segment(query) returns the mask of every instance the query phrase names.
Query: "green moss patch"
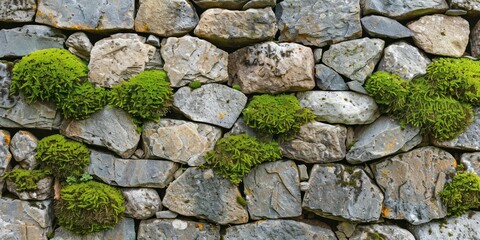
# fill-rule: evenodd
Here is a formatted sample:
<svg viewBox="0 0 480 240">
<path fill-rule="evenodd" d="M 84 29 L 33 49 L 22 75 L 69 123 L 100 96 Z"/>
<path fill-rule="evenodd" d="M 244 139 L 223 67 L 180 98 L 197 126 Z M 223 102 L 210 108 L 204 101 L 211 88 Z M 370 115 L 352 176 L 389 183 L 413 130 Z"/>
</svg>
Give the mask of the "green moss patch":
<svg viewBox="0 0 480 240">
<path fill-rule="evenodd" d="M 453 178 L 451 182 L 446 183 L 443 190 L 439 193 L 442 199 L 448 210 L 448 215 L 459 216 L 465 213 L 472 208 L 480 208 L 480 177 L 472 172 L 459 171 Z"/>
<path fill-rule="evenodd" d="M 192 89 L 197 89 L 201 87 L 202 85 L 202 84 L 199 80 L 195 80 L 195 81 L 189 83 L 188 86 Z"/>
<path fill-rule="evenodd" d="M 49 170 L 27 170 L 19 168 L 16 168 L 12 170 L 3 174 L 2 178 L 6 180 L 12 181 L 17 191 L 34 191 L 38 189 L 37 182 L 47 177 L 51 174 Z"/>
<path fill-rule="evenodd" d="M 106 105 L 107 101 L 107 91 L 100 87 L 95 87 L 91 82 L 86 82 L 74 88 L 68 95 L 63 95 L 57 104 L 57 108 L 61 111 L 66 118 L 82 119 L 86 119 L 92 114 L 102 109 Z"/>
</svg>

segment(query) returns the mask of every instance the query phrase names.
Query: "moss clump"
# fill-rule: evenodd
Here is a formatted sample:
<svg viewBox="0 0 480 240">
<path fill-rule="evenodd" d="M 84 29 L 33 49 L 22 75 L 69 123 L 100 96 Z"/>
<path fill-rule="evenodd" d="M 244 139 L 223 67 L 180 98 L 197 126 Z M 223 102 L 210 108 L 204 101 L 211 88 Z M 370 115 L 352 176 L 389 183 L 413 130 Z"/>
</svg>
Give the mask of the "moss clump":
<svg viewBox="0 0 480 240">
<path fill-rule="evenodd" d="M 281 158 L 281 150 L 277 142 L 263 143 L 257 141 L 257 139 L 246 134 L 240 134 L 220 139 L 216 144 L 213 150 L 210 151 L 205 154 L 206 164 L 207 167 L 211 167 L 216 173 L 230 180 L 232 183 L 237 184 L 241 182 L 244 175 L 248 174 L 251 168 L 264 162 L 277 160 Z"/>
<path fill-rule="evenodd" d="M 74 88 L 69 94 L 61 96 L 61 98 L 57 104 L 57 108 L 61 111 L 66 118 L 83 119 L 88 117 L 95 112 L 101 110 L 106 104 L 107 98 L 107 93 L 104 88 L 99 87 L 95 87 L 91 82 L 86 82 Z"/>
<path fill-rule="evenodd" d="M 202 84 L 199 80 L 195 80 L 195 81 L 189 83 L 188 86 L 192 89 L 197 89 L 201 87 L 202 85 Z"/>
<path fill-rule="evenodd" d="M 472 172 L 459 171 L 453 178 L 451 182 L 445 184 L 444 189 L 439 193 L 442 199 L 448 210 L 448 215 L 455 216 L 459 216 L 467 212 L 471 208 L 480 208 L 480 177 Z"/>
<path fill-rule="evenodd" d="M 241 86 L 239 85 L 233 85 L 232 88 L 238 91 L 241 91 Z"/>
<path fill-rule="evenodd" d="M 82 175 L 84 169 L 90 162 L 90 150 L 83 144 L 75 141 L 66 139 L 64 136 L 57 134 L 41 139 L 37 146 L 37 152 L 35 157 L 39 162 L 42 168 L 48 170 L 56 177 L 63 179 L 65 179 L 70 176 L 78 176 Z"/>
<path fill-rule="evenodd" d="M 383 112 L 390 113 L 397 113 L 403 110 L 406 105 L 407 95 L 408 97 L 409 92 L 407 88 L 408 82 L 404 80 L 399 76 L 385 72 L 380 71 L 371 75 L 365 88 L 370 95 L 376 100 L 377 104 L 381 107 Z"/>
<path fill-rule="evenodd" d="M 12 181 L 17 191 L 34 191 L 38 189 L 37 182 L 46 177 L 50 176 L 50 171 L 46 170 L 27 170 L 19 168 L 16 168 L 8 172 L 6 171 L 2 177 L 6 180 Z"/>
<path fill-rule="evenodd" d="M 159 70 L 151 70 L 149 71 L 145 71 L 130 79 L 130 80 L 119 85 L 114 86 L 110 94 L 109 103 L 113 106 L 120 108 L 128 112 L 139 121 L 158 121 L 160 117 L 165 115 L 171 105 L 173 98 L 173 91 L 168 80 L 166 72 Z"/>
<path fill-rule="evenodd" d="M 237 196 L 236 200 L 238 204 L 239 204 L 244 207 L 248 206 L 247 205 L 247 201 L 241 196 Z"/>
<path fill-rule="evenodd" d="M 314 120 L 315 116 L 310 110 L 300 107 L 298 100 L 295 96 L 289 95 L 282 95 L 274 96 L 265 94 L 265 95 L 254 96 L 247 106 L 243 111 L 243 118 L 246 124 L 253 129 L 254 129 L 263 134 L 281 134 L 298 132 L 301 126 Z"/>
<path fill-rule="evenodd" d="M 116 224 L 120 220 L 125 209 L 123 205 L 124 203 L 124 198 L 119 190 L 106 184 L 93 181 L 74 184 L 62 187 L 60 200 L 55 202 L 54 209 L 59 225 L 74 233 L 83 235 L 110 229 L 113 229 Z"/>
</svg>

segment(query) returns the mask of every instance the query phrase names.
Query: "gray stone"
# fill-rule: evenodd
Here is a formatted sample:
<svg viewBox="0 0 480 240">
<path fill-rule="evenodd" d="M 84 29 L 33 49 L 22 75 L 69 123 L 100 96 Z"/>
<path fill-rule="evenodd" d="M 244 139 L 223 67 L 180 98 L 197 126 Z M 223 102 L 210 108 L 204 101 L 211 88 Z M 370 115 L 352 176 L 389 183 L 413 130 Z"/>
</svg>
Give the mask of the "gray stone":
<svg viewBox="0 0 480 240">
<path fill-rule="evenodd" d="M 251 0 L 192 0 L 196 5 L 203 9 L 212 8 L 237 9 L 241 9 L 246 3 L 250 1 Z"/>
<path fill-rule="evenodd" d="M 329 50 L 325 51 L 323 55 L 323 60 L 324 64 L 332 68 L 339 73 L 353 80 L 358 81 L 363 84 L 365 80 L 373 71 L 381 56 L 384 46 L 384 41 L 380 39 L 361 38 L 361 39 L 351 40 L 336 44 L 330 46 Z"/>
<path fill-rule="evenodd" d="M 57 228 L 55 231 L 55 236 L 51 240 L 136 240 L 135 225 L 134 220 L 129 218 L 122 218 L 115 226 L 113 229 L 91 234 L 83 235 L 78 235 L 71 232 L 67 230 L 62 227 Z"/>
<path fill-rule="evenodd" d="M 480 2 L 479 2 L 475 0 L 450 0 L 450 7 L 454 9 L 462 9 L 467 11 L 468 13 L 469 14 L 477 16 L 480 14 Z"/>
<path fill-rule="evenodd" d="M 416 77 L 421 76 L 426 74 L 426 70 L 427 66 L 431 63 L 430 59 L 419 49 L 405 42 L 399 42 L 392 44 L 385 48 L 384 51 L 383 57 L 378 66 L 378 71 L 385 71 L 391 73 L 396 74 L 400 76 L 406 80 L 411 80 Z"/>
<path fill-rule="evenodd" d="M 445 15 L 452 16 L 462 16 L 467 14 L 468 12 L 466 10 L 460 9 L 448 9 L 445 13 Z"/>
<path fill-rule="evenodd" d="M 209 9 L 202 13 L 200 20 L 194 31 L 194 34 L 199 37 L 203 38 L 220 47 L 228 47 L 237 48 L 256 43 L 274 39 L 277 29 L 277 25 L 274 13 L 271 8 L 257 9 L 250 9 L 243 11 L 238 11 L 214 8 L 215 9 Z"/>
<path fill-rule="evenodd" d="M 38 140 L 33 134 L 27 131 L 18 131 L 11 140 L 10 151 L 15 159 L 23 169 L 34 169 L 38 164 L 35 158 L 36 151 Z"/>
<path fill-rule="evenodd" d="M 37 25 L 26 25 L 21 27 L 9 29 L 0 29 L 0 58 L 11 57 L 21 57 L 28 54 L 33 51 L 50 48 L 62 48 L 66 38 L 59 30 L 47 26 Z"/>
<path fill-rule="evenodd" d="M 156 35 L 165 37 L 172 36 L 182 36 L 192 31 L 198 23 L 199 18 L 193 5 L 188 0 L 140 0 L 140 5 L 135 20 L 135 32 L 142 32 L 151 33 Z"/>
<path fill-rule="evenodd" d="M 5 173 L 3 172 L 10 170 L 11 167 L 10 164 L 12 157 L 12 155 L 9 150 L 9 146 L 11 141 L 10 134 L 8 131 L 2 130 L 0 128 L 0 176 L 1 176 Z M 5 183 L 3 179 L 3 178 L 0 177 L 0 198 L 2 195 Z"/>
<path fill-rule="evenodd" d="M 116 34 L 96 42 L 91 52 L 91 58 L 88 66 L 89 68 L 89 80 L 101 86 L 110 88 L 114 85 L 119 84 L 143 71 L 144 71 L 147 62 L 149 62 L 154 56 L 156 48 L 145 43 L 145 39 L 136 34 Z"/>
<path fill-rule="evenodd" d="M 192 216 L 203 219 L 207 219 L 219 224 L 239 224 L 248 222 L 248 214 L 246 209 L 237 202 L 237 197 L 241 197 L 238 187 L 234 185 L 228 180 L 216 174 L 210 175 L 213 171 L 209 170 L 202 170 L 198 168 L 188 168 L 181 176 L 170 184 L 167 189 L 162 204 L 170 210 L 186 216 Z"/>
<path fill-rule="evenodd" d="M 468 44 L 470 31 L 469 24 L 467 20 L 457 16 L 450 16 L 439 14 L 434 14 L 436 15 L 424 16 L 417 20 L 409 23 L 407 26 L 414 34 L 413 39 L 416 45 L 427 53 L 444 56 L 456 57 L 460 57 L 463 55 Z"/>
<path fill-rule="evenodd" d="M 247 98 L 243 93 L 227 86 L 213 83 L 204 85 L 197 89 L 193 90 L 189 87 L 181 87 L 174 95 L 174 107 L 189 119 L 195 121 L 207 123 L 226 128 L 231 128 L 239 116 L 246 104 Z"/>
<path fill-rule="evenodd" d="M 271 7 L 275 7 L 276 3 L 276 0 L 251 0 L 245 4 L 242 9 L 244 10 L 252 8 L 260 8 Z"/>
<path fill-rule="evenodd" d="M 65 44 L 69 51 L 78 56 L 88 61 L 90 57 L 90 51 L 92 50 L 93 46 L 88 37 L 84 32 L 75 32 L 67 38 Z"/>
<path fill-rule="evenodd" d="M 146 219 L 151 217 L 155 215 L 158 211 L 162 209 L 161 200 L 159 195 L 155 189 L 145 188 L 131 188 L 129 189 L 122 189 L 122 194 L 125 199 L 125 213 L 124 211 L 125 216 L 136 219 Z"/>
<path fill-rule="evenodd" d="M 346 237 L 350 238 L 353 234 L 355 230 L 356 226 L 357 228 L 358 223 L 345 221 L 342 221 L 336 226 L 339 232 L 343 233 Z"/>
<path fill-rule="evenodd" d="M 77 0 L 65 2 L 64 0 L 39 0 L 35 22 L 50 25 L 56 28 L 74 30 L 105 31 L 133 29 L 135 4 L 135 0 L 102 0 L 96 1 L 94 5 L 88 0 Z"/>
<path fill-rule="evenodd" d="M 407 230 L 399 227 L 395 225 L 387 224 L 373 224 L 371 225 L 366 225 L 358 226 L 352 236 L 348 240 L 369 240 L 374 239 L 380 237 L 385 240 L 415 240 L 415 237 Z M 442 239 L 441 237 L 436 239 Z M 421 239 L 426 239 L 424 238 L 418 238 Z"/>
<path fill-rule="evenodd" d="M 303 192 L 309 191 L 307 190 L 310 188 L 310 184 L 307 182 L 300 182 L 300 190 Z"/>
<path fill-rule="evenodd" d="M 35 0 L 20 0 L 22 1 L 14 0 L 3 0 L 0 4 L 0 22 L 29 22 L 33 21 L 35 14 L 37 6 Z"/>
<path fill-rule="evenodd" d="M 471 171 L 472 171 L 478 175 L 480 176 L 480 152 L 475 152 L 471 153 L 464 153 L 461 155 L 461 159 L 460 161 L 466 168 L 466 170 Z"/>
<path fill-rule="evenodd" d="M 299 165 L 298 164 L 299 176 L 301 181 L 304 181 L 309 179 L 309 175 L 308 173 L 307 166 L 303 164 Z"/>
<path fill-rule="evenodd" d="M 478 21 L 474 27 L 471 32 L 470 40 L 471 48 L 471 55 L 476 58 L 480 57 L 480 21 Z"/>
<path fill-rule="evenodd" d="M 420 129 L 409 125 L 402 127 L 400 123 L 397 121 L 383 115 L 371 124 L 366 126 L 360 126 L 355 129 L 355 142 L 346 155 L 347 161 L 352 164 L 357 164 L 381 158 L 401 151 L 402 147 L 417 136 L 421 134 Z M 417 142 L 418 145 L 421 142 Z"/>
<path fill-rule="evenodd" d="M 7 62 L 0 62 L 0 108 L 10 108 L 14 106 L 19 97 L 17 96 L 11 96 L 10 93 L 11 78 L 12 78 L 13 63 Z"/>
<path fill-rule="evenodd" d="M 279 41 L 298 42 L 307 45 L 322 47 L 327 45 L 361 37 L 362 35 L 362 29 L 360 21 L 360 0 L 339 1 L 333 0 L 311 0 L 307 1 L 301 0 L 286 0 L 277 4 L 276 11 L 280 33 Z"/>
<path fill-rule="evenodd" d="M 323 49 L 319 48 L 318 48 L 313 51 L 314 55 L 314 59 L 316 64 L 318 64 L 322 61 L 321 60 L 323 52 Z"/>
<path fill-rule="evenodd" d="M 178 214 L 174 212 L 168 210 L 166 211 L 160 211 L 155 214 L 156 216 L 156 218 L 163 219 L 173 219 L 177 218 Z"/>
<path fill-rule="evenodd" d="M 478 134 L 480 131 L 480 108 L 474 108 L 474 121 L 468 126 L 464 132 L 460 134 L 456 137 L 450 140 L 443 141 L 441 142 L 437 140 L 433 140 L 433 145 L 440 147 L 458 149 L 465 150 L 476 151 L 480 150 L 480 135 Z"/>
<path fill-rule="evenodd" d="M 263 221 L 259 221 L 252 223 L 241 225 L 228 227 L 224 236 L 224 240 L 240 240 L 263 239 L 290 240 L 292 239 L 305 240 L 336 240 L 335 235 L 328 225 L 320 222 L 304 222 L 289 220 L 267 220 Z"/>
<path fill-rule="evenodd" d="M 217 83 L 226 82 L 228 79 L 228 53 L 218 48 L 207 41 L 195 37 L 185 36 L 180 38 L 170 37 L 162 42 L 161 54 L 165 62 L 164 68 L 168 75 L 172 87 L 182 87 L 194 81 L 199 81 L 202 83 Z"/>
<path fill-rule="evenodd" d="M 222 137 L 222 132 L 220 128 L 211 126 L 206 124 L 202 124 L 172 119 L 162 118 L 159 123 L 155 123 L 151 122 L 144 125 L 142 135 L 143 146 L 145 153 L 145 158 L 157 158 L 166 159 L 184 164 L 188 163 L 191 166 L 197 166 L 202 165 L 205 161 L 203 155 L 208 151 L 213 149 L 216 142 Z"/>
<path fill-rule="evenodd" d="M 281 147 L 283 156 L 295 160 L 299 160 L 308 163 L 326 163 L 339 161 L 345 158 L 346 148 L 345 144 L 347 131 L 346 127 L 339 125 L 332 125 L 319 122 L 311 122 L 302 126 L 292 139 L 281 143 Z"/>
<path fill-rule="evenodd" d="M 476 211 L 472 211 L 458 217 L 450 217 L 445 219 L 441 221 L 434 221 L 420 225 L 410 227 L 410 230 L 417 239 L 426 240 L 451 239 L 465 239 L 478 240 L 480 235 L 480 228 L 477 227 L 480 225 L 480 212 Z"/>
<path fill-rule="evenodd" d="M 363 0 L 362 3 L 362 13 L 365 15 L 376 14 L 381 15 L 392 18 L 401 20 L 414 18 L 419 16 L 443 12 L 449 8 L 448 3 L 444 0 L 411 0 L 407 1 L 401 0 Z"/>
<path fill-rule="evenodd" d="M 251 128 L 247 125 L 246 124 L 242 117 L 239 117 L 232 127 L 229 132 L 225 133 L 224 137 L 228 137 L 232 135 L 247 134 L 254 137 L 258 137 L 257 133 Z"/>
<path fill-rule="evenodd" d="M 361 19 L 362 26 L 369 35 L 369 36 L 374 37 L 389 38 L 394 39 L 405 38 L 413 36 L 413 33 L 407 28 L 397 21 L 386 17 L 380 16 L 366 16 Z"/>
<path fill-rule="evenodd" d="M 130 157 L 135 151 L 140 140 L 140 133 L 137 132 L 135 124 L 131 116 L 121 109 L 113 108 L 106 106 L 103 109 L 91 115 L 89 119 L 81 120 L 67 119 L 63 122 L 60 130 L 62 134 L 70 138 L 93 145 L 107 148 L 124 158 Z"/>
<path fill-rule="evenodd" d="M 207 223 L 190 221 L 186 221 L 178 219 L 173 220 L 163 219 L 152 219 L 150 220 L 145 220 L 141 221 L 139 227 L 137 240 L 166 240 L 170 239 L 181 240 L 198 240 L 202 239 L 209 240 L 220 240 L 220 226 Z"/>
<path fill-rule="evenodd" d="M 362 94 L 368 95 L 368 93 L 363 86 L 364 85 L 360 82 L 356 81 L 350 81 L 346 83 L 349 89 L 354 92 Z"/>
<path fill-rule="evenodd" d="M 323 121 L 331 123 L 340 123 L 349 125 L 368 124 L 374 121 L 379 115 L 378 107 L 373 98 L 362 94 L 346 91 L 311 91 L 299 93 L 297 95 L 301 107 L 305 107 L 313 111 L 318 121 Z"/>
<path fill-rule="evenodd" d="M 383 205 L 382 216 L 389 219 L 403 219 L 415 225 L 428 222 L 432 220 L 445 217 L 447 213 L 446 209 L 441 200 L 439 193 L 443 188 L 446 181 L 447 175 L 454 171 L 456 165 L 456 161 L 450 153 L 434 147 L 429 146 L 416 149 L 406 153 L 397 155 L 380 162 L 371 165 L 377 183 L 382 189 L 385 194 L 384 207 Z"/>
<path fill-rule="evenodd" d="M 35 183 L 36 184 L 38 189 L 31 191 L 18 191 L 14 185 L 13 181 L 7 180 L 6 181 L 6 185 L 9 192 L 15 195 L 21 200 L 35 200 L 33 201 L 41 200 L 45 200 L 51 198 L 53 195 L 53 177 L 48 177 L 41 179 Z"/>
<path fill-rule="evenodd" d="M 120 159 L 113 155 L 95 150 L 91 150 L 91 162 L 88 168 L 88 173 L 104 182 L 111 185 L 125 187 L 139 187 L 164 188 L 174 179 L 174 174 L 179 167 L 179 164 L 169 161 L 154 160 L 142 159 L 135 160 L 127 159 Z"/>
<path fill-rule="evenodd" d="M 151 45 L 155 47 L 159 47 L 161 46 L 161 42 L 160 38 L 154 35 L 149 35 L 146 40 L 146 43 Z"/>
<path fill-rule="evenodd" d="M 384 198 L 381 191 L 361 168 L 348 167 L 340 164 L 324 165 L 317 164 L 313 167 L 309 181 L 310 188 L 306 192 L 303 201 L 303 209 L 311 211 L 323 217 L 339 220 L 345 220 L 357 222 L 369 222 L 378 220 L 381 214 L 382 204 Z"/>
<path fill-rule="evenodd" d="M 269 219 L 283 218 L 300 216 L 302 213 L 299 173 L 296 164 L 290 160 L 288 161 L 279 161 L 261 164 L 250 171 L 244 179 L 244 192 L 246 196 L 247 206 L 248 211 L 252 220 Z"/>
<path fill-rule="evenodd" d="M 229 63 L 228 67 L 229 77 L 229 85 L 239 85 L 243 93 L 274 93 L 311 90 L 315 87 L 314 74 L 314 59 L 312 49 L 295 43 L 283 43 L 267 42 L 243 48 L 229 55 Z"/>
<path fill-rule="evenodd" d="M 315 75 L 316 83 L 317 87 L 321 89 L 321 90 L 340 91 L 348 90 L 349 89 L 341 75 L 339 74 L 334 70 L 329 67 L 322 64 L 318 64 L 316 65 L 315 66 Z"/>
<path fill-rule="evenodd" d="M 149 57 L 148 63 L 147 61 L 145 65 L 145 70 L 163 70 L 164 68 L 164 62 L 161 56 L 161 52 L 159 48 L 156 48 L 154 53 L 153 57 Z M 150 43 L 149 45 L 151 45 Z"/>
</svg>

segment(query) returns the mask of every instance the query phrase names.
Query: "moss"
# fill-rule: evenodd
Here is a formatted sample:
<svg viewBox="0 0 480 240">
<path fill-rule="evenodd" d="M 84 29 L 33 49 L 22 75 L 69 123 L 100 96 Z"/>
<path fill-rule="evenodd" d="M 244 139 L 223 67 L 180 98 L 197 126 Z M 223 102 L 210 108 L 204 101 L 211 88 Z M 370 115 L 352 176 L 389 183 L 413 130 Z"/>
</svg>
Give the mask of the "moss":
<svg viewBox="0 0 480 240">
<path fill-rule="evenodd" d="M 241 86 L 239 85 L 233 85 L 232 88 L 236 90 L 241 91 Z"/>
<path fill-rule="evenodd" d="M 238 204 L 239 204 L 244 207 L 248 206 L 247 205 L 247 203 L 245 199 L 241 196 L 237 196 L 236 200 Z"/>
<path fill-rule="evenodd" d="M 17 191 L 34 191 L 38 189 L 37 183 L 42 179 L 50 175 L 50 171 L 46 170 L 27 170 L 19 168 L 16 168 L 8 172 L 5 172 L 2 177 L 6 180 L 12 181 Z"/>
<path fill-rule="evenodd" d="M 202 84 L 199 80 L 195 80 L 195 81 L 189 83 L 188 86 L 192 89 L 197 89 L 201 87 L 202 85 Z"/>
<path fill-rule="evenodd" d="M 64 136 L 58 134 L 46 137 L 39 141 L 37 148 L 37 152 L 35 157 L 39 162 L 42 168 L 48 170 L 56 177 L 63 179 L 65 179 L 69 176 L 80 176 L 84 172 L 84 168 L 90 163 L 90 150 L 83 144 L 75 141 L 66 139 Z"/>
<path fill-rule="evenodd" d="M 264 162 L 277 160 L 281 158 L 281 150 L 277 142 L 265 143 L 260 143 L 257 139 L 246 134 L 240 134 L 220 139 L 216 144 L 213 150 L 210 151 L 205 154 L 206 164 L 207 167 L 211 167 L 216 173 L 230 180 L 232 183 L 237 184 L 241 182 L 243 177 L 255 166 Z"/>
<path fill-rule="evenodd" d="M 383 112 L 390 113 L 397 113 L 403 109 L 406 105 L 407 100 L 407 96 L 409 92 L 407 88 L 408 82 L 404 80 L 399 76 L 385 72 L 380 71 L 375 73 L 370 76 L 368 82 L 365 86 L 365 88 L 371 96 L 375 99 L 377 103 L 382 109 Z"/>
<path fill-rule="evenodd" d="M 95 112 L 100 111 L 106 104 L 107 98 L 107 93 L 104 88 L 99 87 L 95 87 L 91 82 L 86 82 L 76 87 L 69 93 L 60 97 L 57 107 L 63 114 L 67 118 L 81 119 L 85 119 Z"/>
<path fill-rule="evenodd" d="M 374 240 L 385 240 L 385 236 L 384 235 L 377 232 L 367 232 L 367 239 Z"/>
<path fill-rule="evenodd" d="M 453 177 L 452 181 L 445 184 L 444 189 L 440 193 L 443 202 L 447 207 L 448 215 L 455 216 L 459 216 L 467 212 L 471 208 L 480 208 L 480 177 L 474 173 L 470 172 L 460 171 Z"/>
<path fill-rule="evenodd" d="M 119 190 L 109 185 L 93 181 L 83 183 L 78 183 L 63 187 L 61 191 L 61 199 L 55 202 L 54 209 L 59 225 L 70 231 L 82 235 L 112 229 L 122 217 L 125 207 L 123 206 L 124 202 L 124 198 Z"/>
</svg>

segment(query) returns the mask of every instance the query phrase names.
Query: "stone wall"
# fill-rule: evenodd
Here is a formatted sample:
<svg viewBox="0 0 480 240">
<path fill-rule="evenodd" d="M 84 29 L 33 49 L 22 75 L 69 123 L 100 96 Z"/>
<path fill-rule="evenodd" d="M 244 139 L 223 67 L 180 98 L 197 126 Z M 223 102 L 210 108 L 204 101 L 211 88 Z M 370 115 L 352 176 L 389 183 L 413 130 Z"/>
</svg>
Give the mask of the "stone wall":
<svg viewBox="0 0 480 240">
<path fill-rule="evenodd" d="M 14 167 L 34 164 L 37 139 L 60 132 L 67 137 L 87 144 L 91 149 L 91 163 L 87 170 L 95 179 L 121 189 L 127 203 L 124 219 L 113 229 L 86 237 L 76 236 L 55 224 L 50 182 L 42 192 L 23 195 L 1 180 L 0 216 L 0 239 L 116 239 L 418 239 L 477 239 L 480 234 L 480 212 L 473 211 L 458 218 L 447 217 L 447 209 L 438 194 L 457 165 L 462 163 L 480 175 L 480 112 L 477 108 L 475 119 L 461 135 L 449 141 L 435 141 L 423 136 L 419 128 L 405 126 L 384 114 L 362 86 L 374 71 L 385 71 L 397 74 L 408 80 L 424 75 L 428 64 L 437 57 L 462 57 L 475 58 L 480 55 L 480 4 L 473 0 L 362 0 L 125 0 L 71 1 L 49 0 L 1 0 L 0 5 L 0 59 L 14 62 L 32 51 L 49 48 L 65 48 L 88 62 L 89 80 L 99 86 L 110 88 L 145 70 L 164 68 L 175 91 L 173 106 L 168 114 L 157 123 L 145 123 L 140 134 L 128 113 L 108 106 L 85 120 L 64 119 L 52 102 L 27 102 L 23 96 L 10 96 L 11 66 L 0 61 L 0 174 Z M 262 164 L 251 170 L 240 185 L 234 185 L 211 170 L 199 167 L 206 161 L 203 156 L 221 137 L 245 132 L 256 135 L 242 120 L 241 112 L 251 97 L 263 93 L 274 94 L 283 93 L 294 94 L 302 106 L 314 111 L 316 121 L 306 124 L 292 139 L 281 144 L 283 160 Z M 203 83 L 199 89 L 192 90 L 187 84 L 196 81 Z"/>
</svg>

